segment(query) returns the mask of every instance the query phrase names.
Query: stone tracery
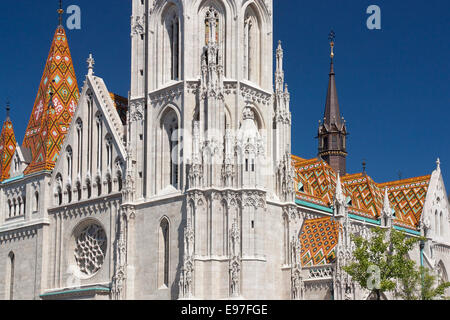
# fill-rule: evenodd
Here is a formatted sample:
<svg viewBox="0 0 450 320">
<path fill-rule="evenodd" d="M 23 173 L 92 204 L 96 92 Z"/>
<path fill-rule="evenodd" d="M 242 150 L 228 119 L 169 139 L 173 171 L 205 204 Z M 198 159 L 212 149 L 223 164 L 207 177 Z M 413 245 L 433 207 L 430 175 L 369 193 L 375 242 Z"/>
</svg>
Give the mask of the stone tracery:
<svg viewBox="0 0 450 320">
<path fill-rule="evenodd" d="M 84 275 L 90 276 L 99 271 L 103 264 L 105 258 L 107 243 L 106 233 L 103 228 L 96 224 L 92 224 L 83 229 L 76 238 L 75 259 L 80 270 Z"/>
</svg>

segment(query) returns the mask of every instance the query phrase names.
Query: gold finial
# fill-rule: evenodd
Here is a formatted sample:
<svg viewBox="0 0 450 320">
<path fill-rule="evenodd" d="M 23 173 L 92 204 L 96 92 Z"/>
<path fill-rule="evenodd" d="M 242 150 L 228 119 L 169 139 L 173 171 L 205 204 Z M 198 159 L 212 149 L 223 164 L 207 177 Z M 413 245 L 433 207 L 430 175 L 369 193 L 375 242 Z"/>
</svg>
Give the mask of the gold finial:
<svg viewBox="0 0 450 320">
<path fill-rule="evenodd" d="M 57 11 L 59 15 L 59 26 L 62 26 L 62 18 L 64 11 L 62 5 L 62 0 L 59 0 L 59 9 Z"/>
<path fill-rule="evenodd" d="M 334 51 L 335 37 L 335 33 L 332 29 L 329 35 L 329 39 L 330 43 L 331 52 L 330 56 L 332 60 L 334 57 Z"/>
</svg>

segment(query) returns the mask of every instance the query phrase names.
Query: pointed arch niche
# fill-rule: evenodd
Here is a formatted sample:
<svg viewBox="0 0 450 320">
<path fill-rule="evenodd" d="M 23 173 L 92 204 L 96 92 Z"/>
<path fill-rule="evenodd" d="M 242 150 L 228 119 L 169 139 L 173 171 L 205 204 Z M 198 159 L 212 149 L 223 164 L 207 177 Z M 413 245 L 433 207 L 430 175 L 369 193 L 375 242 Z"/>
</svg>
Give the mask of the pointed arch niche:
<svg viewBox="0 0 450 320">
<path fill-rule="evenodd" d="M 261 45 L 262 43 L 261 20 L 259 16 L 258 11 L 254 4 L 250 4 L 246 9 L 244 17 L 244 56 L 244 78 L 258 85 L 261 85 Z"/>
<path fill-rule="evenodd" d="M 169 266 L 170 254 L 169 250 L 170 246 L 170 225 L 169 221 L 167 217 L 163 217 L 160 222 L 159 229 L 159 251 L 158 249 L 159 255 L 158 276 L 159 288 L 168 288 L 169 284 Z"/>
<path fill-rule="evenodd" d="M 226 9 L 221 1 L 213 0 L 206 0 L 200 4 L 197 15 L 199 24 L 198 29 L 198 49 L 197 55 L 195 55 L 196 60 L 195 65 L 198 65 L 198 70 L 199 75 L 201 66 L 200 61 L 205 47 L 208 43 L 210 38 L 210 20 L 214 18 L 216 23 L 215 32 L 215 38 L 222 60 L 224 71 L 224 76 L 227 77 L 227 43 L 230 39 L 227 39 L 227 22 Z"/>
<path fill-rule="evenodd" d="M 156 186 L 157 194 L 164 190 L 167 191 L 168 189 L 177 190 L 181 188 L 180 181 L 181 181 L 180 172 L 180 154 L 179 150 L 180 136 L 180 118 L 176 108 L 172 105 L 168 105 L 161 114 L 157 125 L 156 140 L 156 171 Z"/>
<path fill-rule="evenodd" d="M 160 38 L 162 42 L 161 46 L 162 50 L 160 54 L 161 82 L 164 84 L 172 80 L 177 81 L 181 78 L 181 40 L 182 42 L 179 11 L 178 7 L 173 3 L 169 3 L 162 12 L 161 17 L 161 36 Z"/>
</svg>

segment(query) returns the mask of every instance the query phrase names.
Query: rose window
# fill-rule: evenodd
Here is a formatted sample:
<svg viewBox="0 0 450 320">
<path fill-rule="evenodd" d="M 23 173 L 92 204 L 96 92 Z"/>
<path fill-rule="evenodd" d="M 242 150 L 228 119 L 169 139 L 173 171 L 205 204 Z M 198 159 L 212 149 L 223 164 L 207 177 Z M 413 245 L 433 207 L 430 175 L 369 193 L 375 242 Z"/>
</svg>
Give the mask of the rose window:
<svg viewBox="0 0 450 320">
<path fill-rule="evenodd" d="M 76 238 L 75 259 L 81 272 L 84 274 L 89 276 L 95 274 L 100 269 L 104 262 L 107 244 L 106 234 L 102 227 L 95 224 L 91 224 L 80 232 L 80 233 Z"/>
</svg>

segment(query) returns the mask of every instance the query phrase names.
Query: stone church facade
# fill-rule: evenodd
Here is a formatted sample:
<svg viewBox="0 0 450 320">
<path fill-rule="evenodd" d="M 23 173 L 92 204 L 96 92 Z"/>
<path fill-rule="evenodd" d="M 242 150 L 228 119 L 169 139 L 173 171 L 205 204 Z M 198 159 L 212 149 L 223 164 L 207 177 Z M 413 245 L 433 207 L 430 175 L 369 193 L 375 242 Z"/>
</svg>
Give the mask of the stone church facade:
<svg viewBox="0 0 450 320">
<path fill-rule="evenodd" d="M 133 0 L 131 26 L 132 65 L 129 98 L 123 98 L 108 91 L 105 81 L 94 72 L 95 59 L 89 56 L 87 75 L 79 91 L 65 30 L 60 24 L 56 30 L 23 143 L 16 142 L 12 121 L 8 115 L 1 132 L 0 237 L 0 299 L 369 299 L 369 293 L 358 287 L 341 269 L 351 258 L 351 234 L 368 235 L 372 227 L 395 228 L 413 237 L 423 235 L 428 239 L 410 254 L 411 259 L 429 268 L 445 282 L 450 265 L 449 206 L 439 162 L 432 175 L 378 184 L 365 173 L 347 174 L 345 165 L 347 128 L 339 110 L 332 49 L 328 91 L 324 116 L 318 130 L 319 150 L 317 159 L 304 159 L 291 154 L 291 129 L 290 96 L 284 77 L 282 45 L 273 48 L 273 6 L 271 0 Z"/>
</svg>

